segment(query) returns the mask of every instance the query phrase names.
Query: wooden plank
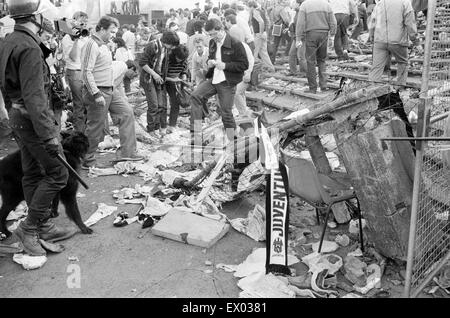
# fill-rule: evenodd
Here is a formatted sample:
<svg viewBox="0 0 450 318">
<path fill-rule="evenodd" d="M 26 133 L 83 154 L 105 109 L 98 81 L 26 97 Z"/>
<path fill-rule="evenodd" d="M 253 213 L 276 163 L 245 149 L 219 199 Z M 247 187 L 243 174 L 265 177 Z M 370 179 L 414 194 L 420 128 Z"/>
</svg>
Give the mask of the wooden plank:
<svg viewBox="0 0 450 318">
<path fill-rule="evenodd" d="M 327 72 L 327 75 L 331 76 L 340 77 L 344 77 L 351 78 L 357 80 L 365 81 L 369 82 L 368 77 L 368 75 L 363 75 L 355 73 L 347 72 Z M 410 77 L 409 77 L 406 85 L 413 88 L 420 89 L 421 87 L 421 79 L 417 78 L 415 81 Z M 397 81 L 391 81 L 385 80 L 387 81 L 383 81 L 383 83 L 395 85 Z"/>
<path fill-rule="evenodd" d="M 327 64 L 334 66 L 346 68 L 350 68 L 355 69 L 362 71 L 369 69 L 372 67 L 370 64 L 362 63 L 358 62 L 354 63 L 349 63 L 331 62 L 327 62 Z M 422 75 L 422 71 L 409 68 L 408 70 L 408 74 L 413 76 L 416 75 Z M 397 72 L 397 66 L 391 66 L 390 69 L 392 71 Z"/>
<path fill-rule="evenodd" d="M 295 97 L 287 95 L 284 96 L 280 95 L 273 97 L 266 97 L 267 93 L 262 94 L 257 92 L 252 92 L 246 91 L 246 99 L 255 102 L 260 103 L 265 106 L 276 108 L 281 110 L 285 110 L 294 112 L 300 109 L 294 106 L 296 102 Z"/>
<path fill-rule="evenodd" d="M 412 198 L 413 182 L 410 177 L 410 163 L 414 161 L 414 155 L 410 146 L 393 142 L 381 142 L 380 138 L 397 137 L 407 137 L 404 123 L 399 120 L 392 120 L 387 123 L 370 131 L 354 130 L 350 126 L 335 133 L 335 137 L 347 171 L 350 176 L 361 205 L 363 216 L 368 222 L 367 234 L 370 240 L 383 255 L 392 258 L 406 260 L 409 234 L 409 223 Z"/>
<path fill-rule="evenodd" d="M 271 77 L 282 80 L 290 82 L 293 82 L 307 85 L 307 79 L 305 78 L 290 76 L 274 73 L 261 73 L 261 77 L 262 76 L 266 78 L 271 78 Z M 328 82 L 328 84 L 327 84 L 329 88 L 338 89 L 340 85 L 333 82 Z"/>
<path fill-rule="evenodd" d="M 153 227 L 152 232 L 153 234 L 180 242 L 197 246 L 204 248 L 208 248 L 212 246 L 226 234 L 229 230 L 230 226 L 226 223 L 217 221 L 191 213 L 182 211 L 174 208 L 159 222 Z"/>
<path fill-rule="evenodd" d="M 271 85 L 261 84 L 257 87 L 269 90 L 273 90 L 278 92 L 290 94 L 308 98 L 315 100 L 321 100 L 328 96 L 327 95 L 326 93 L 320 93 L 314 94 L 305 92 L 300 90 L 288 89 L 282 87 Z"/>
</svg>

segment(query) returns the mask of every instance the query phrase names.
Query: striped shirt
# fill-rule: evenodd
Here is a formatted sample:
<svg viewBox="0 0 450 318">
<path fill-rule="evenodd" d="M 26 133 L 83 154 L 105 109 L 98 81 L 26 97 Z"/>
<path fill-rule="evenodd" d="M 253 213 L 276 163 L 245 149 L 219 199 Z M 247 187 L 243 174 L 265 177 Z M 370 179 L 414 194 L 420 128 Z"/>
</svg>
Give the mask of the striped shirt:
<svg viewBox="0 0 450 318">
<path fill-rule="evenodd" d="M 97 35 L 93 34 L 84 47 L 83 47 L 81 56 L 82 66 L 81 68 L 82 72 L 82 77 L 83 83 L 87 88 L 90 94 L 95 96 L 99 91 L 99 87 L 113 87 L 112 55 L 107 46 Z"/>
<path fill-rule="evenodd" d="M 187 59 L 180 62 L 176 60 L 174 56 L 170 55 L 167 72 L 167 76 L 165 77 L 173 78 L 177 78 L 181 76 L 179 75 L 185 74 L 187 69 Z"/>
</svg>

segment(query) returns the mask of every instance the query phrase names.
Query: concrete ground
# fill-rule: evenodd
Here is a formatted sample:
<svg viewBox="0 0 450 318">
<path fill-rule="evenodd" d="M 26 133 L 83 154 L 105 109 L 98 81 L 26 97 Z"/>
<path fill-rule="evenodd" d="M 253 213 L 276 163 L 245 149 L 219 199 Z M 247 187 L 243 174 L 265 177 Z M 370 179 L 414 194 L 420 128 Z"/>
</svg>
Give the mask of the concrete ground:
<svg viewBox="0 0 450 318">
<path fill-rule="evenodd" d="M 61 242 L 66 250 L 59 254 L 48 254 L 48 260 L 40 270 L 25 271 L 20 265 L 13 262 L 11 255 L 0 257 L 0 298 L 33 297 L 59 297 L 63 298 L 78 297 L 128 297 L 191 298 L 234 298 L 239 296 L 238 280 L 233 274 L 214 268 L 216 264 L 241 264 L 255 248 L 265 247 L 264 243 L 257 242 L 231 228 L 229 232 L 211 248 L 205 249 L 158 237 L 152 234 L 150 229 L 142 229 L 140 224 L 135 223 L 122 228 L 113 227 L 114 216 L 119 212 L 126 211 L 133 217 L 138 209 L 138 205 L 123 205 L 112 215 L 92 226 L 94 233 L 90 235 L 77 234 L 71 239 Z M 78 199 L 83 221 L 96 211 L 98 202 L 114 206 L 112 191 L 124 187 L 133 187 L 137 184 L 143 184 L 143 180 L 135 176 L 110 176 L 91 179 L 87 177 L 87 173 L 83 171 L 82 176 L 90 186 L 90 190 L 86 190 L 80 186 L 79 192 L 86 195 Z M 307 243 L 318 242 L 321 228 L 315 222 L 314 209 L 303 203 L 297 198 L 291 197 L 290 226 L 312 229 L 312 235 Z M 265 192 L 256 192 L 237 201 L 224 205 L 223 211 L 230 219 L 247 217 L 248 212 L 258 203 L 264 207 Z M 399 266 L 388 266 L 382 281 L 382 287 L 389 292 L 391 298 L 400 297 L 403 290 L 403 284 L 393 284 L 391 280 L 403 282 Z M 14 140 L 7 140 L 0 149 L 0 158 L 14 150 L 16 146 Z M 348 225 L 341 225 L 336 229 L 328 230 L 326 239 L 331 240 L 339 233 L 347 233 Z M 55 221 L 58 225 L 74 227 L 63 212 L 64 208 L 60 205 L 60 215 Z M 347 248 L 341 248 L 335 253 L 343 257 L 358 245 L 356 240 Z M 308 269 L 302 262 L 293 266 L 298 276 L 306 273 Z M 295 249 L 300 258 L 312 252 L 308 245 Z M 80 285 L 72 289 L 75 275 L 80 274 Z M 101 161 L 112 160 L 112 155 L 108 154 Z M 338 273 L 338 281 L 345 281 L 342 274 Z M 341 296 L 347 293 L 342 290 L 338 290 Z M 212 266 L 205 265 L 205 261 L 210 261 Z M 80 261 L 70 261 L 74 256 Z M 213 273 L 206 273 L 210 269 Z"/>
</svg>

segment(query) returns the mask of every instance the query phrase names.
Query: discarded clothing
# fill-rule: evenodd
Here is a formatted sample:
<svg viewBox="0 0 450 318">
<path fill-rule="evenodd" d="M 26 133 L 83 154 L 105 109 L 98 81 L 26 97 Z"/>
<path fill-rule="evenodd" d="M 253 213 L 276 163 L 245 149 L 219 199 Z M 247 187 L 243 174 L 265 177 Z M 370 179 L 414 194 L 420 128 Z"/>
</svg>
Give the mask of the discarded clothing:
<svg viewBox="0 0 450 318">
<path fill-rule="evenodd" d="M 46 262 L 48 257 L 44 256 L 32 256 L 24 254 L 15 254 L 13 257 L 13 261 L 18 264 L 22 265 L 22 267 L 26 270 L 32 270 L 41 268 Z"/>
<path fill-rule="evenodd" d="M 95 224 L 100 220 L 104 218 L 109 216 L 118 209 L 117 207 L 109 206 L 103 203 L 99 203 L 97 211 L 92 214 L 86 222 L 85 220 L 85 225 L 89 227 Z"/>
</svg>

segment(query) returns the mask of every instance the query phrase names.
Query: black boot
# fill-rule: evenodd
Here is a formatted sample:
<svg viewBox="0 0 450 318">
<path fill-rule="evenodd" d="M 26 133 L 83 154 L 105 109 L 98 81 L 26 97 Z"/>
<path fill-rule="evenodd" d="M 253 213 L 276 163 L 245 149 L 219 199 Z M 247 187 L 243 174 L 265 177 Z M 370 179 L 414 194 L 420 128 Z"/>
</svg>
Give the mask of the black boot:
<svg viewBox="0 0 450 318">
<path fill-rule="evenodd" d="M 28 254 L 32 256 L 41 256 L 46 255 L 46 251 L 42 247 L 39 242 L 38 225 L 32 223 L 28 218 L 21 222 L 14 234 L 18 237 L 22 243 L 24 251 Z"/>
<path fill-rule="evenodd" d="M 71 237 L 76 234 L 75 230 L 72 231 L 65 229 L 58 228 L 50 219 L 48 219 L 44 221 L 39 223 L 38 232 L 41 239 L 48 242 L 55 242 L 67 239 Z"/>
</svg>

